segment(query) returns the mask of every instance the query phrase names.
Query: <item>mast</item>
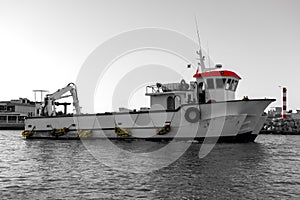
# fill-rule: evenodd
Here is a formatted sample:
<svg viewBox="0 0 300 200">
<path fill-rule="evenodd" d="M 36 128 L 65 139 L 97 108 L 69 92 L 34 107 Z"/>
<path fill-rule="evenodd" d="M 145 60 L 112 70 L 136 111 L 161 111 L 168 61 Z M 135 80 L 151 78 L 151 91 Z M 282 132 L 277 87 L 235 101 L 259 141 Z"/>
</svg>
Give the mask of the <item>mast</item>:
<svg viewBox="0 0 300 200">
<path fill-rule="evenodd" d="M 205 57 L 203 56 L 201 46 L 200 36 L 198 26 L 197 18 L 195 16 L 195 21 L 197 32 L 198 42 L 199 46 L 199 50 L 196 52 L 199 56 L 198 60 L 201 61 L 198 63 L 198 67 L 199 65 L 201 69 L 201 72 L 205 72 L 205 67 L 206 69 L 204 62 Z"/>
</svg>

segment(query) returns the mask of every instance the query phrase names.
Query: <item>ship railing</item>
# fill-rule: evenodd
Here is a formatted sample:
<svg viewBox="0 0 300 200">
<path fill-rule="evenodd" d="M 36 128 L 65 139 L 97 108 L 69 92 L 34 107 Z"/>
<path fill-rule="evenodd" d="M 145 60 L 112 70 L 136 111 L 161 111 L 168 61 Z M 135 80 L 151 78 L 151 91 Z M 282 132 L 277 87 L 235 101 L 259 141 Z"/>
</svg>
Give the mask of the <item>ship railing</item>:
<svg viewBox="0 0 300 200">
<path fill-rule="evenodd" d="M 187 84 L 177 83 L 169 83 L 165 84 L 157 83 L 158 84 L 147 86 L 146 89 L 146 94 L 161 93 L 176 91 L 191 91 L 193 90 L 191 86 L 192 85 Z"/>
</svg>

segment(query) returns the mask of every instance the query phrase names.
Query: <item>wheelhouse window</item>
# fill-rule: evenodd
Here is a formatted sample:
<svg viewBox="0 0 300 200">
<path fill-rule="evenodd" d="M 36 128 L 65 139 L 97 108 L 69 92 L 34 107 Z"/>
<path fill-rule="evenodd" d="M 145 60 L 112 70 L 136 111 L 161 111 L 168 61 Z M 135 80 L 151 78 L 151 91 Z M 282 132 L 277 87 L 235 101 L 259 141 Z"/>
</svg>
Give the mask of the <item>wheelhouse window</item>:
<svg viewBox="0 0 300 200">
<path fill-rule="evenodd" d="M 236 91 L 237 86 L 238 84 L 238 80 L 233 80 L 232 83 L 231 89 L 232 91 Z"/>
<path fill-rule="evenodd" d="M 207 79 L 207 89 L 214 89 L 214 79 L 210 78 L 211 79 Z"/>
<path fill-rule="evenodd" d="M 227 90 L 236 91 L 238 83 L 238 80 L 231 79 L 227 79 L 225 82 L 225 89 Z"/>
<path fill-rule="evenodd" d="M 226 90 L 229 90 L 231 86 L 232 79 L 227 79 L 225 87 Z"/>
<path fill-rule="evenodd" d="M 223 89 L 225 85 L 226 81 L 226 78 L 222 78 L 221 80 L 221 78 L 217 78 L 216 81 L 216 88 Z"/>
<path fill-rule="evenodd" d="M 229 87 L 229 90 L 233 90 L 233 86 L 234 80 L 232 80 Z"/>
</svg>

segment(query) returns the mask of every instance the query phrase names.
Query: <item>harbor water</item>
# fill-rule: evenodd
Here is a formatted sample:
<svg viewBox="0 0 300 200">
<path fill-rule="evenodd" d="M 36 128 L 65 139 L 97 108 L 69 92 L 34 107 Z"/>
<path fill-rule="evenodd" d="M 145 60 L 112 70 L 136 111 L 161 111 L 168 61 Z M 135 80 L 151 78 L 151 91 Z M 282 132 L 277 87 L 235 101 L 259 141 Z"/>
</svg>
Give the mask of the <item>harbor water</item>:
<svg viewBox="0 0 300 200">
<path fill-rule="evenodd" d="M 103 164 L 93 157 L 80 140 L 25 140 L 21 138 L 20 131 L 0 131 L 0 199 L 300 199 L 300 136 L 294 135 L 259 135 L 255 143 L 239 144 L 217 144 L 211 152 L 201 160 L 198 155 L 201 144 L 191 144 L 190 148 L 175 162 L 168 166 L 152 172 L 136 174 L 129 172 L 116 170 Z M 134 144 L 135 147 L 163 145 L 159 143 L 140 141 L 131 142 L 125 141 L 120 145 L 125 149 L 131 149 Z M 122 163 L 122 157 L 120 157 L 120 163 Z M 179 146 L 183 142 L 178 142 Z"/>
</svg>

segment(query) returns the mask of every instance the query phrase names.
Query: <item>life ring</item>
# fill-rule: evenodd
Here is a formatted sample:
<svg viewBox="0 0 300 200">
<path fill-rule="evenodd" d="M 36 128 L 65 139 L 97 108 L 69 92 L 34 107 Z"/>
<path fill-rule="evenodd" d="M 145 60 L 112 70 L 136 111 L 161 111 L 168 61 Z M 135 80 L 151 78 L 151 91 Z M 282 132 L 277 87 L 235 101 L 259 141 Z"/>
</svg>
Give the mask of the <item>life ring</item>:
<svg viewBox="0 0 300 200">
<path fill-rule="evenodd" d="M 200 112 L 197 108 L 193 107 L 189 107 L 186 111 L 185 114 L 185 118 L 188 122 L 193 123 L 195 123 L 199 121 L 200 117 Z"/>
</svg>

